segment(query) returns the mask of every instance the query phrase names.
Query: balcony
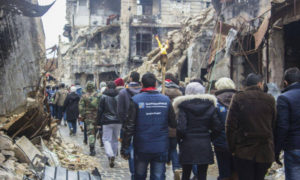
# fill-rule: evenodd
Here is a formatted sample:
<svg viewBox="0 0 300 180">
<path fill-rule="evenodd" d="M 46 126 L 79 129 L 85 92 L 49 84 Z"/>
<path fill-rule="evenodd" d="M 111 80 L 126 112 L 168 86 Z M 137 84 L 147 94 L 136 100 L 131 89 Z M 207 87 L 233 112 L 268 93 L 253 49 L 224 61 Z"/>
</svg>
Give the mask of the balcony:
<svg viewBox="0 0 300 180">
<path fill-rule="evenodd" d="M 159 17 L 158 15 L 135 15 L 133 16 L 132 16 L 131 20 L 132 24 L 155 24 L 159 23 L 160 18 Z"/>
</svg>

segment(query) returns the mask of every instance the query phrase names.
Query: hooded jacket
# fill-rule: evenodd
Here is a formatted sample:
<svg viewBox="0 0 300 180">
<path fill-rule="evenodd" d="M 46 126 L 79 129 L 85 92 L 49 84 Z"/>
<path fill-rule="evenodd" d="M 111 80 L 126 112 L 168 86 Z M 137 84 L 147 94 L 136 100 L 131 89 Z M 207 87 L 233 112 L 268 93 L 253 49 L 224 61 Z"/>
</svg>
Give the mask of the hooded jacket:
<svg viewBox="0 0 300 180">
<path fill-rule="evenodd" d="M 277 115 L 276 138 L 276 142 L 275 140 L 276 148 L 276 156 L 279 156 L 281 150 L 291 150 L 300 149 L 300 82 L 289 85 L 283 92 L 283 94 L 278 97 L 277 102 Z"/>
<path fill-rule="evenodd" d="M 129 87 L 125 89 L 125 88 L 120 91 L 118 97 L 118 103 L 117 108 L 118 116 L 119 120 L 123 123 L 126 119 L 128 116 L 129 111 L 130 99 L 135 95 L 139 93 L 141 89 L 139 84 L 135 82 L 131 82 L 130 84 L 129 82 Z"/>
<path fill-rule="evenodd" d="M 218 102 L 217 106 L 217 110 L 221 125 L 222 125 L 222 131 L 218 137 L 213 141 L 214 146 L 216 150 L 224 151 L 228 151 L 229 150 L 228 148 L 225 131 L 225 124 L 228 110 L 233 96 L 236 92 L 236 90 L 232 89 L 223 89 L 225 90 L 220 90 L 215 92 Z"/>
<path fill-rule="evenodd" d="M 167 82 L 166 80 L 165 85 L 165 95 L 169 97 L 172 103 L 174 99 L 179 96 L 182 96 L 182 92 L 180 91 L 180 87 L 178 85 L 171 81 L 172 82 Z M 172 128 L 169 127 L 169 137 L 176 138 L 176 129 Z"/>
<path fill-rule="evenodd" d="M 103 93 L 99 102 L 98 113 L 97 115 L 98 125 L 119 124 L 121 123 L 117 116 L 117 101 L 118 91 L 115 89 L 106 89 Z"/>
<path fill-rule="evenodd" d="M 271 95 L 265 93 L 257 86 L 250 86 L 245 89 L 245 91 L 239 92 L 234 95 L 230 106 L 226 123 L 226 133 L 228 145 L 231 152 L 237 157 L 241 159 L 249 160 L 253 160 L 259 163 L 270 163 L 274 161 L 274 141 L 273 134 L 275 126 L 276 115 L 275 100 Z"/>
<path fill-rule="evenodd" d="M 215 96 L 207 94 L 200 94 L 198 95 L 187 95 L 175 98 L 173 104 L 177 119 L 178 119 L 177 130 L 177 137 L 179 144 L 180 155 L 180 160 L 181 164 L 211 164 L 214 162 L 214 158 L 211 143 L 211 139 L 214 139 L 221 131 L 221 126 L 220 121 L 217 114 L 217 100 Z"/>
<path fill-rule="evenodd" d="M 75 92 L 71 92 L 73 93 L 68 94 L 64 102 L 63 108 L 63 112 L 66 112 L 67 117 L 67 121 L 73 122 L 77 122 L 76 121 L 79 115 L 79 110 L 78 106 L 80 99 L 79 94 L 78 96 Z"/>
</svg>

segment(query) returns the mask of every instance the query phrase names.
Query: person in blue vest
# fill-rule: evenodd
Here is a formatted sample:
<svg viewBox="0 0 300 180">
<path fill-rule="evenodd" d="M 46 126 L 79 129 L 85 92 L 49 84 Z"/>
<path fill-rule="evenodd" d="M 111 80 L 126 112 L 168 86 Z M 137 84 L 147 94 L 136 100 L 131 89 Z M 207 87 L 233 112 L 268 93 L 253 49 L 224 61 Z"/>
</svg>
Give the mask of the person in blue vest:
<svg viewBox="0 0 300 180">
<path fill-rule="evenodd" d="M 170 99 L 166 96 L 159 93 L 156 88 L 156 78 L 154 74 L 150 73 L 145 73 L 142 78 L 142 88 L 140 93 L 132 97 L 132 100 L 130 104 L 129 113 L 128 117 L 123 124 L 123 137 L 121 150 L 121 154 L 124 159 L 128 159 L 130 156 L 130 152 L 129 147 L 133 136 L 135 172 L 135 180 L 145 180 L 147 177 L 147 168 L 150 163 L 150 180 L 163 180 L 166 178 L 165 173 L 166 169 L 165 165 L 168 160 L 169 140 L 168 127 L 176 128 L 175 114 Z"/>
</svg>

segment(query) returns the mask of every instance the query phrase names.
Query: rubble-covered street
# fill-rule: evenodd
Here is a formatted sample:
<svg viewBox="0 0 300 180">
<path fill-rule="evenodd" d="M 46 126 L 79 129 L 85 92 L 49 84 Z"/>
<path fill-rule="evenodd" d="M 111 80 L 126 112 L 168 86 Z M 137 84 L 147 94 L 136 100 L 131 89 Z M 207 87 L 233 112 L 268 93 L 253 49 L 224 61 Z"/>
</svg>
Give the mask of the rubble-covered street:
<svg viewBox="0 0 300 180">
<path fill-rule="evenodd" d="M 185 180 L 205 179 L 210 180 L 300 180 L 300 50 L 300 0 L 0 0 L 0 180 Z"/>
</svg>

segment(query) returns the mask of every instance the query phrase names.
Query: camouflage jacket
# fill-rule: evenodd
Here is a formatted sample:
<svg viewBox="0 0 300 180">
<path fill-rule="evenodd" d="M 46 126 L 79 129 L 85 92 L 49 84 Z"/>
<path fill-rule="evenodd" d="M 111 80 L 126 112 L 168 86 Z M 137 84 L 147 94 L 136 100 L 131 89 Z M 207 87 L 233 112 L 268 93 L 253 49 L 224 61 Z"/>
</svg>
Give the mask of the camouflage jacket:
<svg viewBox="0 0 300 180">
<path fill-rule="evenodd" d="M 84 118 L 84 119 L 89 118 L 93 118 L 93 119 L 97 117 L 97 113 L 100 96 L 97 92 L 88 93 L 88 92 L 83 95 L 82 95 L 81 99 L 79 103 L 79 112 L 80 116 Z"/>
</svg>

